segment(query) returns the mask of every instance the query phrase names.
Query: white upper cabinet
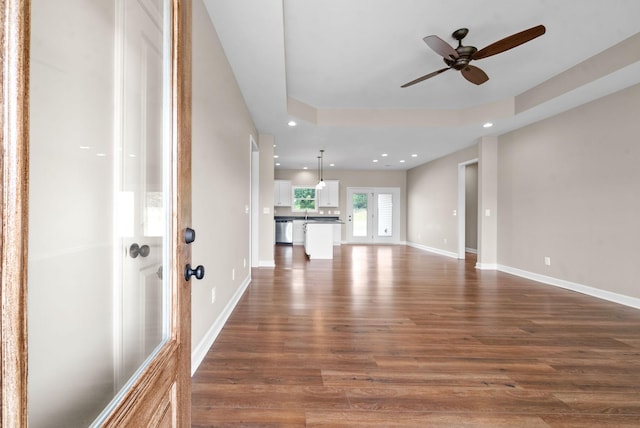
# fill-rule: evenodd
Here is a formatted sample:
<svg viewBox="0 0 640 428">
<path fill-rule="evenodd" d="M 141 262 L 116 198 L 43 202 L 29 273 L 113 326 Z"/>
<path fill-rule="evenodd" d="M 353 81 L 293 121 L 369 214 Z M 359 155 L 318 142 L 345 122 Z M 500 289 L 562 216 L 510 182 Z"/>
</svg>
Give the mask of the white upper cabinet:
<svg viewBox="0 0 640 428">
<path fill-rule="evenodd" d="M 291 206 L 292 202 L 292 186 L 290 180 L 274 180 L 274 206 Z"/>
<path fill-rule="evenodd" d="M 324 180 L 325 184 L 326 184 L 325 188 L 318 191 L 318 207 L 339 207 L 339 180 Z"/>
</svg>

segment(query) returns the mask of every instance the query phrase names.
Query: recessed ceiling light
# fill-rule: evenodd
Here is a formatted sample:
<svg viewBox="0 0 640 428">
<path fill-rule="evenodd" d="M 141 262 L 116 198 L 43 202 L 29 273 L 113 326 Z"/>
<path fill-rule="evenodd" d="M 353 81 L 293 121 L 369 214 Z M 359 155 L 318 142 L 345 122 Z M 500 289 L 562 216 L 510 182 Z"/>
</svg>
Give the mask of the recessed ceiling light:
<svg viewBox="0 0 640 428">
<path fill-rule="evenodd" d="M 405 160 L 401 160 L 398 162 L 402 163 L 405 163 Z"/>
<path fill-rule="evenodd" d="M 389 155 L 386 153 L 381 154 L 382 157 L 386 157 Z"/>
<path fill-rule="evenodd" d="M 78 147 L 83 150 L 87 150 L 90 149 L 90 146 L 82 145 Z"/>
<path fill-rule="evenodd" d="M 275 159 L 279 158 L 279 155 L 275 155 L 273 156 Z"/>
<path fill-rule="evenodd" d="M 307 170 L 308 168 L 309 167 L 305 166 L 304 165 L 303 170 Z"/>
<path fill-rule="evenodd" d="M 483 125 L 484 128 L 489 128 L 493 126 L 493 123 L 489 122 L 485 123 Z"/>
<path fill-rule="evenodd" d="M 282 165 L 278 162 L 274 164 L 277 166 L 279 166 Z"/>
<path fill-rule="evenodd" d="M 108 156 L 104 153 L 97 153 L 96 156 L 99 157 L 105 157 Z"/>
<path fill-rule="evenodd" d="M 419 156 L 416 154 L 412 154 L 411 157 L 415 157 L 414 158 Z"/>
<path fill-rule="evenodd" d="M 336 164 L 332 163 L 328 166 L 333 167 L 335 167 L 335 165 Z"/>
<path fill-rule="evenodd" d="M 379 161 L 376 159 L 374 159 L 373 162 L 376 163 Z"/>
<path fill-rule="evenodd" d="M 288 125 L 292 127 L 296 126 L 296 122 L 292 120 L 288 122 Z"/>
</svg>

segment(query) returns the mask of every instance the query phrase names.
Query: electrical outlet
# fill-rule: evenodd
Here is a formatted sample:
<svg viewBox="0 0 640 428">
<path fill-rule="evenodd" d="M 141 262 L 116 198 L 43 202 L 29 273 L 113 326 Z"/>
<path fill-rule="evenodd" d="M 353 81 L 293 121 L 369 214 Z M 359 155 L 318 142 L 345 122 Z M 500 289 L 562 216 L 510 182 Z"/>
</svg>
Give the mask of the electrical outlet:
<svg viewBox="0 0 640 428">
<path fill-rule="evenodd" d="M 232 281 L 235 280 L 235 268 L 233 268 L 232 271 Z"/>
<path fill-rule="evenodd" d="M 216 289 L 214 286 L 211 291 L 211 303 L 213 304 L 215 302 L 216 296 Z"/>
<path fill-rule="evenodd" d="M 246 268 L 246 264 L 247 264 L 246 258 L 244 258 L 243 261 L 243 268 Z"/>
<path fill-rule="evenodd" d="M 446 238 L 443 239 L 445 245 L 446 244 L 448 243 L 448 239 Z"/>
<path fill-rule="evenodd" d="M 551 265 L 551 261 L 550 257 L 544 257 L 544 262 L 546 266 L 550 266 Z"/>
</svg>

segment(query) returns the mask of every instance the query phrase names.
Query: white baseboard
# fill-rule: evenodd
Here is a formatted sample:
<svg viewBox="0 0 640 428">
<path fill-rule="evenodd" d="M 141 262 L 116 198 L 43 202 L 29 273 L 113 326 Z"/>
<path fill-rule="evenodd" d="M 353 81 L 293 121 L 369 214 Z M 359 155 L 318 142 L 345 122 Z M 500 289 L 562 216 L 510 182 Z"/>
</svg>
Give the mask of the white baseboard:
<svg viewBox="0 0 640 428">
<path fill-rule="evenodd" d="M 539 274 L 503 265 L 496 266 L 500 271 L 528 279 L 566 289 L 609 301 L 638 309 L 640 309 L 640 299 L 580 284 Z"/>
<path fill-rule="evenodd" d="M 481 263 L 477 262 L 475 266 L 476 269 L 483 270 L 496 270 L 498 269 L 498 265 L 497 264 L 485 263 Z"/>
<path fill-rule="evenodd" d="M 465 248 L 465 251 L 473 254 L 478 254 L 478 253 L 477 249 L 471 248 Z"/>
<path fill-rule="evenodd" d="M 247 288 L 251 282 L 251 276 L 249 275 L 243 282 L 224 309 L 192 352 L 191 359 L 191 375 L 192 377 L 203 360 L 227 321 L 233 310 L 236 306 Z"/>
<path fill-rule="evenodd" d="M 262 260 L 258 262 L 259 267 L 271 267 L 271 268 L 275 267 L 275 262 L 274 260 L 270 260 L 264 261 L 266 260 Z"/>
<path fill-rule="evenodd" d="M 458 254 L 457 253 L 444 250 L 436 248 L 430 247 L 424 245 L 411 242 L 408 242 L 407 245 L 416 248 L 433 253 L 453 258 L 457 259 L 458 258 Z"/>
</svg>

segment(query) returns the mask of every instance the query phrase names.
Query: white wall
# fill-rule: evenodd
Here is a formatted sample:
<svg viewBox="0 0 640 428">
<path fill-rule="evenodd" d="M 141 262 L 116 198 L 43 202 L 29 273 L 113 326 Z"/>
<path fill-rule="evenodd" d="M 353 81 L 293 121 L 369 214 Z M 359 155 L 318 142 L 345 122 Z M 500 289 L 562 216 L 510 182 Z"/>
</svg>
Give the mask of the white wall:
<svg viewBox="0 0 640 428">
<path fill-rule="evenodd" d="M 640 265 L 637 261 L 640 226 L 637 215 L 640 210 L 640 156 L 638 108 L 640 104 L 640 84 L 500 137 L 498 155 L 498 261 L 503 266 L 576 283 L 608 292 L 640 298 Z M 544 265 L 544 257 L 551 257 L 551 266 Z"/>
<path fill-rule="evenodd" d="M 192 347 L 195 365 L 208 349 L 229 312 L 250 280 L 250 191 L 251 157 L 250 134 L 260 144 L 257 133 L 236 81 L 202 0 L 193 1 L 193 138 L 192 142 L 193 216 L 193 227 L 196 231 L 196 240 L 192 245 L 192 264 L 205 266 L 205 278 L 200 281 L 192 280 Z M 212 304 L 212 293 L 216 294 Z"/>
</svg>

